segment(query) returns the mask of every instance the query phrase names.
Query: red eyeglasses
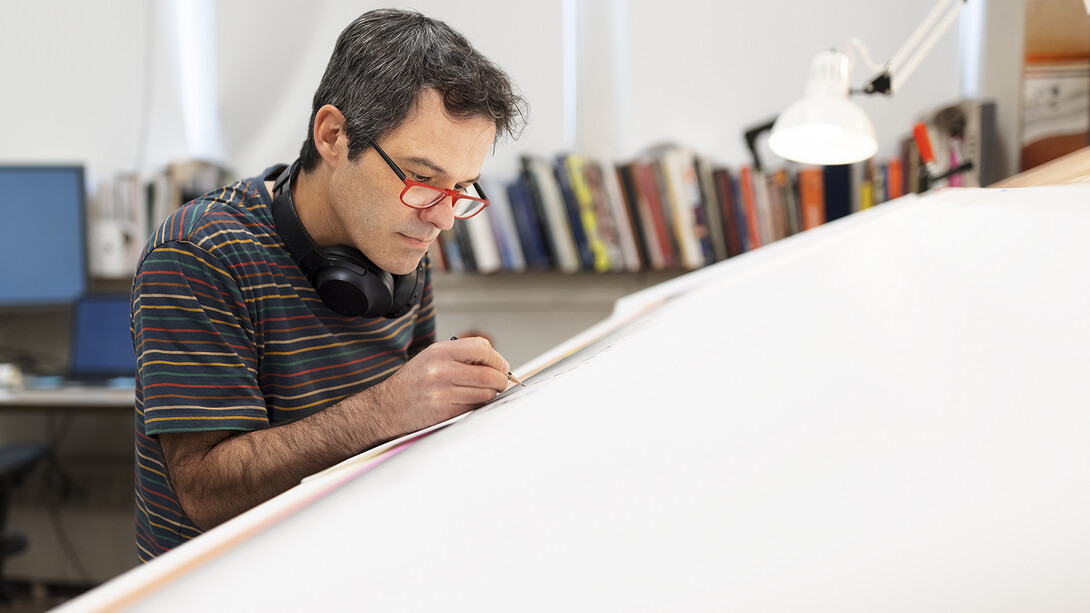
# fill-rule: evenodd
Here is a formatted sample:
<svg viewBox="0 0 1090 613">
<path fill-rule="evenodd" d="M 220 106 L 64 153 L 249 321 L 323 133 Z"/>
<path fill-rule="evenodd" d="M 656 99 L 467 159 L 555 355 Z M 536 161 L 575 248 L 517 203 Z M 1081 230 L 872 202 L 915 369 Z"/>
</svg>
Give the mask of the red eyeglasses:
<svg viewBox="0 0 1090 613">
<path fill-rule="evenodd" d="M 454 216 L 458 219 L 467 219 L 479 213 L 489 205 L 489 201 L 478 183 L 472 183 L 473 194 L 465 193 L 451 189 L 444 189 L 409 179 L 385 152 L 378 145 L 374 139 L 368 138 L 369 142 L 401 180 L 405 186 L 400 196 L 401 200 L 405 205 L 415 209 L 426 209 L 439 203 L 449 196 L 454 210 Z"/>
</svg>

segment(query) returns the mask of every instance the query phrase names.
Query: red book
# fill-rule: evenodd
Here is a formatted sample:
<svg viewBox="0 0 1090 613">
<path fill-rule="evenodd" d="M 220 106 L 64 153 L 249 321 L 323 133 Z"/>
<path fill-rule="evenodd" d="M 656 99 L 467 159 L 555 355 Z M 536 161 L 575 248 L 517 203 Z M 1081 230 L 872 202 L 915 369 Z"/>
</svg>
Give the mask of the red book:
<svg viewBox="0 0 1090 613">
<path fill-rule="evenodd" d="M 716 184 L 716 188 L 722 208 L 722 217 L 729 256 L 734 256 L 743 252 L 741 241 L 738 230 L 737 216 L 735 212 L 734 189 L 732 183 L 732 177 L 727 169 L 716 169 L 713 174 Z"/>
<path fill-rule="evenodd" d="M 808 230 L 824 223 L 826 219 L 824 197 L 824 186 L 823 169 L 819 167 L 799 169 L 798 174 L 800 201 L 802 213 L 803 230 Z"/>
<path fill-rule="evenodd" d="M 904 179 L 902 163 L 899 158 L 891 158 L 888 162 L 888 178 L 886 185 L 889 200 L 900 197 L 904 195 Z"/>
<path fill-rule="evenodd" d="M 750 250 L 761 246 L 760 224 L 756 199 L 753 173 L 751 167 L 743 166 L 740 170 L 740 189 L 747 222 L 747 235 L 749 239 Z"/>
<path fill-rule="evenodd" d="M 663 210 L 663 205 L 658 184 L 654 170 L 650 164 L 641 162 L 633 162 L 632 165 L 637 185 L 643 198 L 647 203 L 649 209 L 648 213 L 654 223 L 655 238 L 663 257 L 663 264 L 666 269 L 670 269 L 677 263 L 669 234 L 671 230 L 667 226 Z"/>
</svg>

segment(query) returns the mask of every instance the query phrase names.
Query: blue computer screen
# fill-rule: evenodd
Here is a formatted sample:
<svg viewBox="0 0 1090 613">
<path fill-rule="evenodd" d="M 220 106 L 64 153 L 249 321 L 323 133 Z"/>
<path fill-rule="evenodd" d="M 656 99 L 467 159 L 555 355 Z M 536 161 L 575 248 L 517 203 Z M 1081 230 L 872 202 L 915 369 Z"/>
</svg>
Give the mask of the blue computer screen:
<svg viewBox="0 0 1090 613">
<path fill-rule="evenodd" d="M 84 231 L 84 180 L 81 166 L 0 166 L 0 306 L 71 304 L 85 290 L 87 271 Z"/>
<path fill-rule="evenodd" d="M 76 377 L 91 375 L 108 376 L 135 376 L 136 362 L 130 334 L 130 300 L 127 294 L 86 295 L 78 301 L 75 308 L 72 332 L 71 367 L 70 374 Z"/>
</svg>

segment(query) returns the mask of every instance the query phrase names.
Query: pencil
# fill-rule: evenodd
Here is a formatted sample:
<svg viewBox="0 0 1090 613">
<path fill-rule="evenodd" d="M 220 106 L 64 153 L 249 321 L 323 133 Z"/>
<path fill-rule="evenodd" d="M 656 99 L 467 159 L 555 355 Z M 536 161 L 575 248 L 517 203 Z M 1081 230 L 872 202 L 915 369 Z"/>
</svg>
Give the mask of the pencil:
<svg viewBox="0 0 1090 613">
<path fill-rule="evenodd" d="M 510 370 L 505 374 L 508 380 L 523 387 L 526 387 L 524 383 L 517 378 Z M 451 336 L 450 340 L 456 340 L 459 338 L 456 336 Z"/>
</svg>

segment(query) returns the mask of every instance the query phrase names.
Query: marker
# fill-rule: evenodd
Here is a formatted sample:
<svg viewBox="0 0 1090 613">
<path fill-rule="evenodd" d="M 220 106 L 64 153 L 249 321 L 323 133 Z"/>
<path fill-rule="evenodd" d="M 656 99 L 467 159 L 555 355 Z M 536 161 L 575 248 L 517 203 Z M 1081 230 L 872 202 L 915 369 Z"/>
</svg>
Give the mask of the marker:
<svg viewBox="0 0 1090 613">
<path fill-rule="evenodd" d="M 938 166 L 934 155 L 926 125 L 924 122 L 918 122 L 913 129 L 913 134 L 922 160 L 927 170 L 927 172 L 932 182 L 936 181 L 938 177 Z"/>
<path fill-rule="evenodd" d="M 524 383 L 517 378 L 511 371 L 508 371 L 506 375 L 508 380 L 521 386 L 526 387 Z M 449 339 L 453 341 L 458 339 L 458 336 L 453 336 Z"/>
</svg>

